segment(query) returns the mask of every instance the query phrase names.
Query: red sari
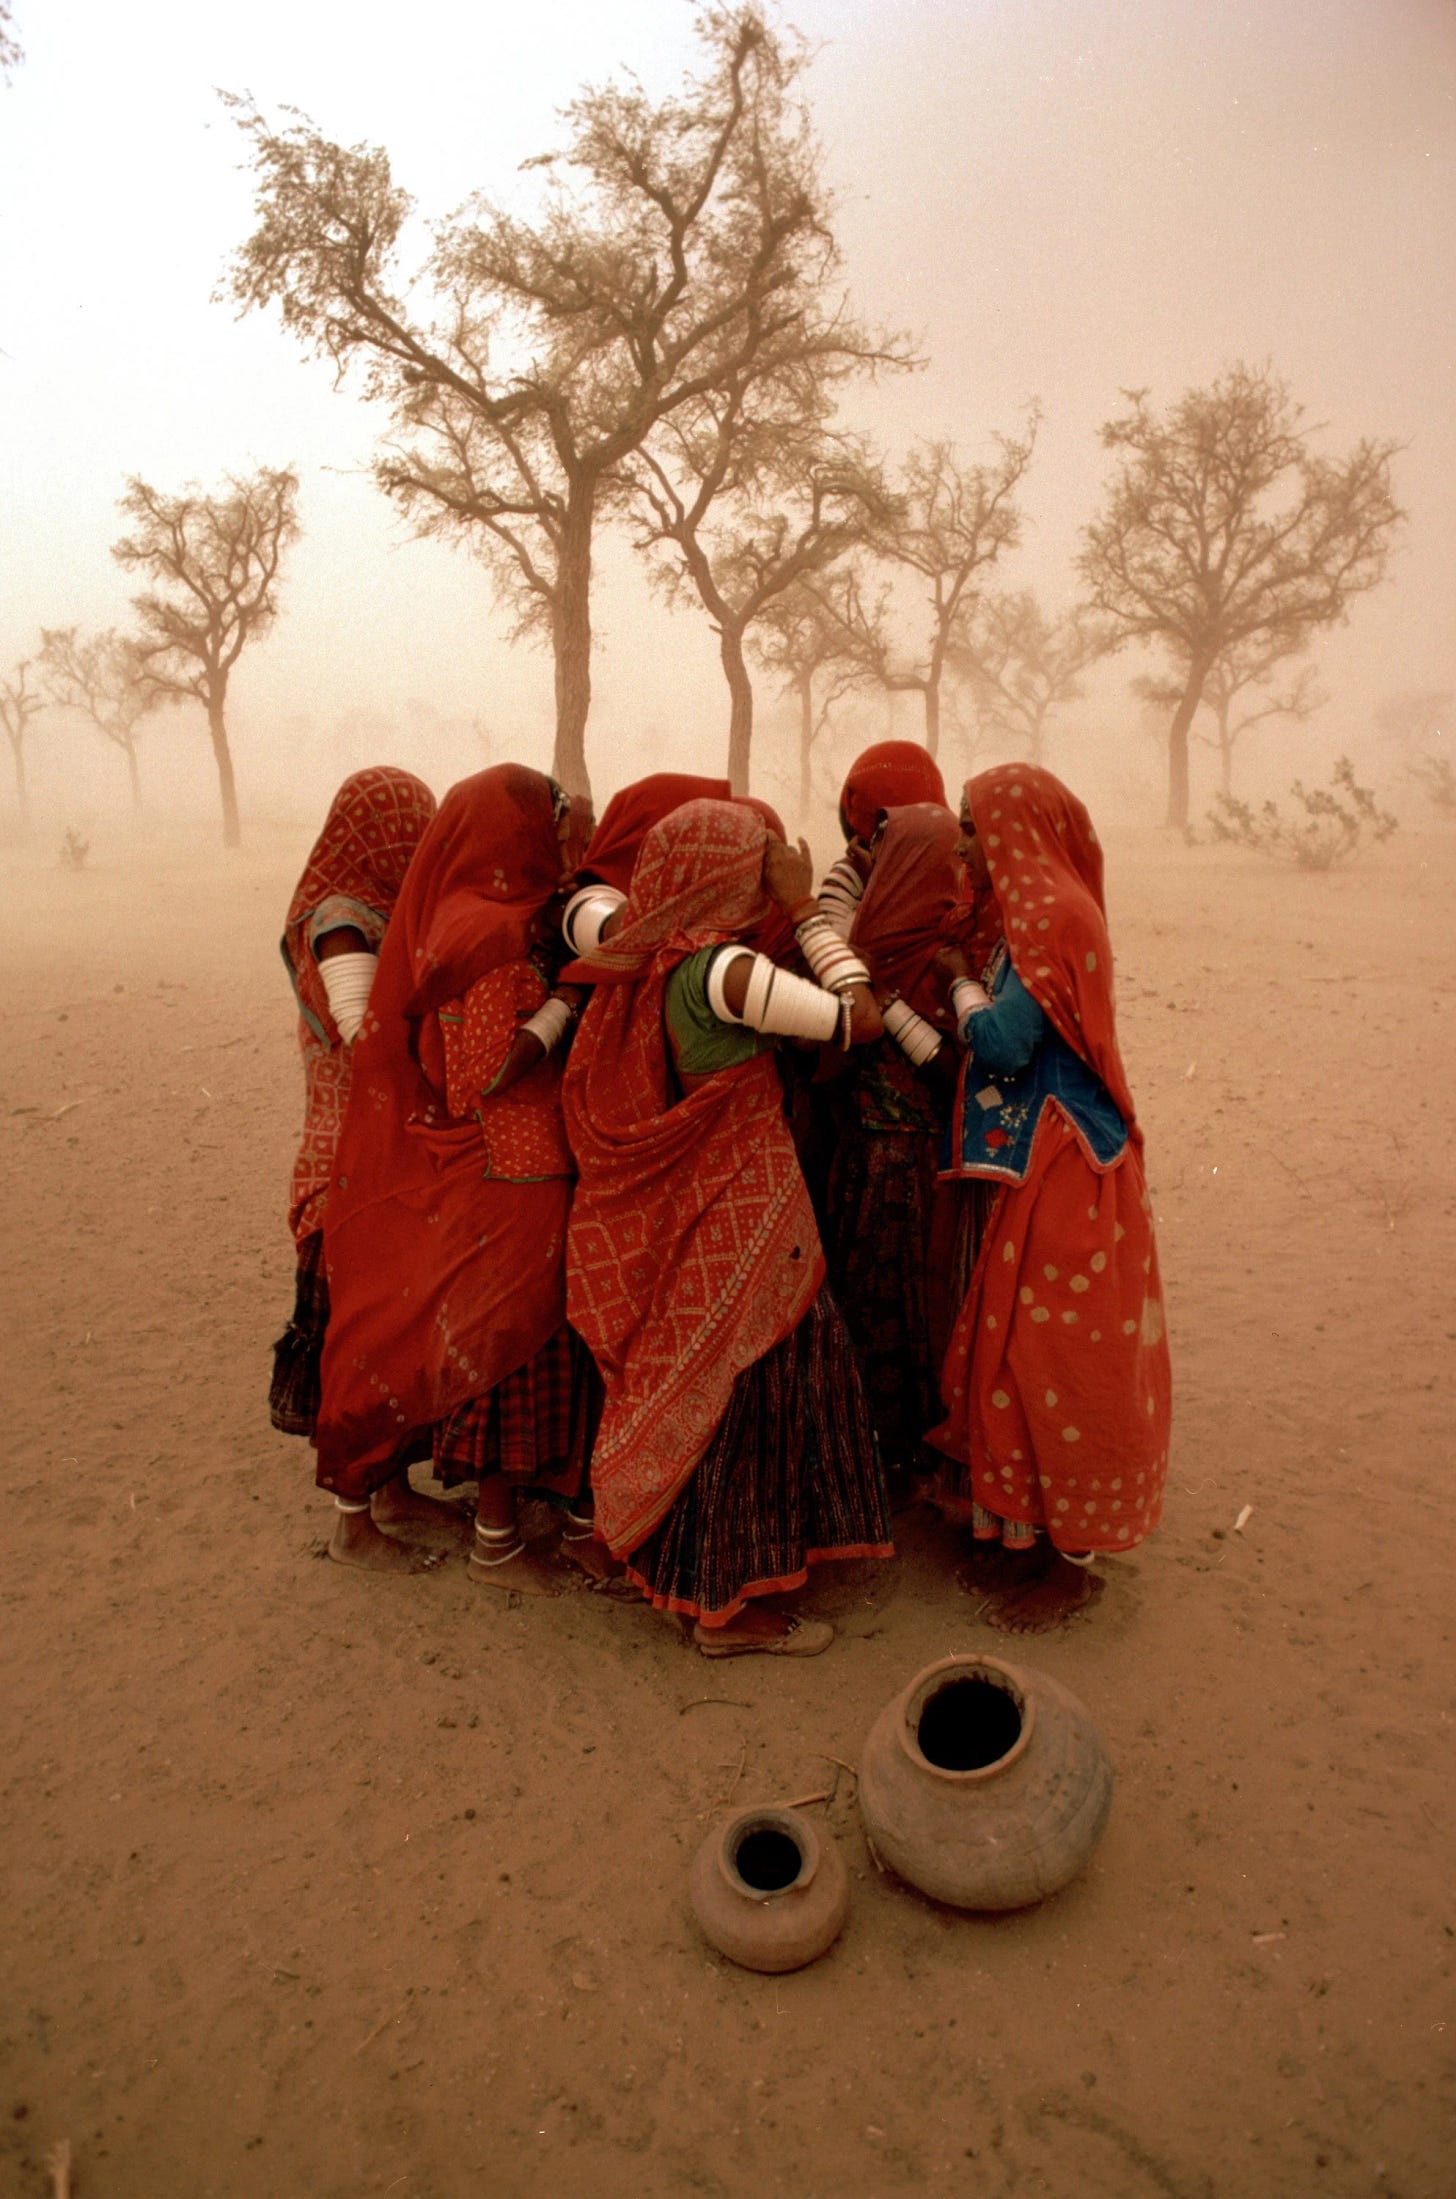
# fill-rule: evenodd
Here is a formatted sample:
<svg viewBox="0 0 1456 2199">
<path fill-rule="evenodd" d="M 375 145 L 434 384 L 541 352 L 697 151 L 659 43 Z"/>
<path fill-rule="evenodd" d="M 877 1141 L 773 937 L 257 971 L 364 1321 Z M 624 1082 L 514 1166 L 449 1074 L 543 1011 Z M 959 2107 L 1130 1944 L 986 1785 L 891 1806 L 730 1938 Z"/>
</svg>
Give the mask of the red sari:
<svg viewBox="0 0 1456 2199">
<path fill-rule="evenodd" d="M 840 817 L 847 838 L 856 837 L 866 845 L 872 840 L 880 810 L 932 802 L 945 806 L 944 780 L 936 761 L 920 743 L 893 740 L 872 744 L 854 761 L 845 780 L 840 799 Z"/>
<path fill-rule="evenodd" d="M 947 1417 L 930 1439 L 957 1464 L 942 1484 L 946 1509 L 973 1517 L 979 1533 L 1043 1529 L 1055 1547 L 1073 1552 L 1126 1550 L 1158 1524 L 1168 1461 L 1171 1397 L 1163 1302 L 1139 1130 L 1115 1031 L 1112 956 L 1103 903 L 1101 850 L 1084 805 L 1048 772 L 1029 765 L 1005 765 L 973 778 L 964 790 L 1003 917 L 1011 964 L 1058 1034 L 1098 1076 L 1127 1125 L 1127 1145 L 1109 1166 L 1099 1165 L 1056 1100 L 1046 1101 L 1023 1182 L 1000 1184 L 941 1376 Z"/>
<path fill-rule="evenodd" d="M 445 1046 L 437 1011 L 465 1000 L 491 975 L 512 997 L 542 912 L 557 886 L 561 862 L 550 781 L 535 771 L 503 764 L 453 787 L 419 848 L 385 941 L 364 1026 L 355 1044 L 354 1082 L 324 1226 L 331 1310 L 324 1352 L 317 1446 L 320 1484 L 356 1499 L 387 1480 L 403 1447 L 528 1363 L 559 1331 L 565 1319 L 564 1245 L 572 1185 L 564 1172 L 529 1182 L 484 1173 L 481 1119 L 464 1119 L 451 1109 Z M 541 1143 L 528 1138 L 530 1110 L 549 1118 L 559 1108 L 557 1074 L 550 1062 L 516 1087 L 511 1122 L 502 1126 L 507 1171 L 523 1156 L 538 1166 Z"/>
<path fill-rule="evenodd" d="M 289 1225 L 300 1246 L 318 1230 L 334 1164 L 335 1150 L 348 1096 L 352 1059 L 335 1026 L 313 947 L 324 931 L 348 926 L 360 932 L 370 949 L 377 951 L 416 847 L 435 813 L 435 797 L 418 777 L 394 767 L 375 767 L 351 774 L 338 789 L 290 901 L 280 946 L 300 1010 L 298 1033 L 305 1078 L 305 1118 L 290 1189 Z"/>
<path fill-rule="evenodd" d="M 609 801 L 591 837 L 581 864 L 581 876 L 599 880 L 625 894 L 630 886 L 633 869 L 646 834 L 672 812 L 689 801 L 708 799 L 726 801 L 732 797 L 728 780 L 665 771 L 647 776 L 619 790 Z"/>
</svg>

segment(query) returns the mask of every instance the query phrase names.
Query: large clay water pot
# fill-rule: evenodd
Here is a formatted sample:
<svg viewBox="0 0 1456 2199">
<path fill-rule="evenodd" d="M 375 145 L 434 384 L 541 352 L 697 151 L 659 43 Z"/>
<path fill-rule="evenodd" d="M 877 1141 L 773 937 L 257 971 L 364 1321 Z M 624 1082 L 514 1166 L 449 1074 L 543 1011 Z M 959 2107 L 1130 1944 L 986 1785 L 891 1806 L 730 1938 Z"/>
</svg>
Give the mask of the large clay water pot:
<svg viewBox="0 0 1456 2199">
<path fill-rule="evenodd" d="M 862 1751 L 858 1783 L 863 1821 L 879 1856 L 904 1880 L 939 1901 L 971 1910 L 1008 1910 L 1030 1905 L 1062 1887 L 1085 1866 L 1104 1830 L 1111 1802 L 1112 1770 L 1099 1735 L 1079 1698 L 1046 1675 L 985 1656 L 949 1657 L 921 1671 L 879 1716 Z"/>
<path fill-rule="evenodd" d="M 710 1943 L 738 1964 L 758 1971 L 777 1973 L 798 1969 L 825 1952 L 842 1930 L 849 1899 L 847 1870 L 831 1833 L 818 1830 L 801 1811 L 768 1807 L 741 1811 L 714 1827 L 700 1847 L 690 1870 L 690 1898 L 697 1922 Z"/>
</svg>

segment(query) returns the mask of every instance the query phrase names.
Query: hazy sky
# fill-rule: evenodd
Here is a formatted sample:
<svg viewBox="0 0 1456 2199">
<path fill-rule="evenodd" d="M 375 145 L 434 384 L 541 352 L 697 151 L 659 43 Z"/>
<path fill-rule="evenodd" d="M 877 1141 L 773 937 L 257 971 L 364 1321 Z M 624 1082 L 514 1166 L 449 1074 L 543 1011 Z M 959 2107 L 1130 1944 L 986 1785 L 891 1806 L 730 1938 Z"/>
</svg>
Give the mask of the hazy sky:
<svg viewBox="0 0 1456 2199">
<path fill-rule="evenodd" d="M 1076 538 L 1107 468 L 1095 431 L 1131 384 L 1168 399 L 1238 357 L 1275 362 L 1336 450 L 1368 432 L 1404 440 L 1398 487 L 1411 516 L 1390 579 L 1317 654 L 1333 701 L 1308 737 L 1321 755 L 1364 736 L 1374 704 L 1394 690 L 1456 682 L 1456 7 L 1439 0 L 805 0 L 785 11 L 819 49 L 809 81 L 855 299 L 868 315 L 913 330 L 931 365 L 854 408 L 891 448 L 920 433 L 950 434 L 972 455 L 1039 397 L 1046 422 L 1025 501 L 1032 527 L 1004 579 L 1070 601 Z M 520 160 L 561 140 L 555 112 L 580 84 L 629 65 L 656 91 L 674 83 L 694 52 L 688 0 L 438 0 L 429 10 L 366 13 L 306 0 L 256 0 L 236 11 L 150 0 L 16 0 L 26 59 L 0 100 L 0 374 L 5 448 L 0 659 L 29 653 L 40 625 L 123 621 L 129 585 L 107 556 L 126 473 L 174 487 L 266 461 L 298 467 L 305 535 L 288 568 L 281 622 L 236 678 L 234 716 L 242 797 L 261 806 L 367 760 L 337 721 L 367 711 L 405 722 L 415 706 L 489 725 L 499 753 L 548 760 L 552 688 L 547 657 L 507 646 L 481 570 L 463 553 L 413 543 L 365 476 L 376 422 L 265 318 L 239 323 L 211 294 L 250 221 L 250 185 L 214 86 L 304 108 L 333 136 L 383 143 L 426 216 L 448 212 L 475 188 L 508 198 Z M 591 762 L 603 791 L 651 756 L 720 768 L 727 704 L 706 620 L 661 609 L 624 560 L 607 557 L 599 599 Z M 209 794 L 205 740 L 181 717 L 147 732 L 146 777 L 180 802 Z M 461 733 L 438 748 L 403 730 L 391 750 L 445 780 L 483 760 Z M 1133 660 L 1118 659 L 1087 708 L 1087 741 L 1121 718 Z M 35 777 L 42 796 L 67 750 L 37 729 Z M 313 719 L 314 749 L 284 767 L 284 726 Z M 121 765 L 95 754 L 96 804 L 120 792 Z M 759 730 L 766 790 L 775 791 L 768 695 Z M 1060 760 L 1078 774 L 1071 728 Z"/>
</svg>

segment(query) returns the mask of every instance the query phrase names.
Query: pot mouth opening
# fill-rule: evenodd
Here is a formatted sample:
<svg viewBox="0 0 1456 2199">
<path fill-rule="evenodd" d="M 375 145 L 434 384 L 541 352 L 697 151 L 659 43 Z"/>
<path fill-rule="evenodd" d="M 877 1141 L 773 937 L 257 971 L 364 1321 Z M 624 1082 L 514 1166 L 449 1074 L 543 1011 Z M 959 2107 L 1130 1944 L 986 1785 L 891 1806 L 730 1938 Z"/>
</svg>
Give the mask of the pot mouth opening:
<svg viewBox="0 0 1456 2199">
<path fill-rule="evenodd" d="M 730 1867 L 745 1889 L 761 1900 L 787 1891 L 799 1882 L 810 1862 L 803 1847 L 787 1824 L 754 1820 L 741 1827 L 731 1841 L 729 1853 Z"/>
<path fill-rule="evenodd" d="M 1023 1743 L 1030 1713 L 1008 1681 L 989 1671 L 952 1674 L 922 1697 L 912 1730 L 920 1755 L 931 1768 L 947 1774 L 965 1774 L 985 1771 L 1005 1762 Z"/>
</svg>

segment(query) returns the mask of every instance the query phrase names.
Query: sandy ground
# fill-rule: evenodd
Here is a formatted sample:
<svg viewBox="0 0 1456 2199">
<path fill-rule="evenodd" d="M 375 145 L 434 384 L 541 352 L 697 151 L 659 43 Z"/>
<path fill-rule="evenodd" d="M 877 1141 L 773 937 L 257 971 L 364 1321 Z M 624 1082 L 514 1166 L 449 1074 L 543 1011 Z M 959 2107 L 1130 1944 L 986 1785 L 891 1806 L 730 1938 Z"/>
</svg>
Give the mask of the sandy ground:
<svg viewBox="0 0 1456 2199">
<path fill-rule="evenodd" d="M 0 2190 L 49 2194 L 46 2149 L 70 2140 L 77 2199 L 454 2199 L 455 2194 L 699 2194 L 724 2199 L 927 2193 L 1133 2199 L 1449 2194 L 1454 2190 L 1450 1675 L 1456 982 L 1450 917 L 1456 841 L 1408 831 L 1358 870 L 1321 880 L 1149 836 L 1112 841 L 1111 876 L 1125 1044 L 1147 1125 L 1178 1384 L 1175 1459 L 1165 1528 L 1112 1576 L 1096 1615 L 1018 1654 L 1074 1686 L 1099 1722 L 1118 1770 L 1112 1826 L 1086 1877 L 1032 1913 L 980 1921 L 937 1909 L 875 1872 L 844 1773 L 827 1813 L 852 1870 L 851 1921 L 828 1959 L 774 1982 L 710 1955 L 685 1914 L 685 1865 L 722 1805 L 821 1790 L 907 1677 L 950 1649 L 1002 1649 L 956 1584 L 953 1541 L 912 1515 L 898 1564 L 822 1580 L 842 1637 L 819 1662 L 705 1664 L 651 1613 L 589 1595 L 511 1610 L 447 1570 L 386 1582 L 318 1563 L 329 1518 L 302 1446 L 272 1434 L 263 1408 L 270 1345 L 289 1306 L 291 1258 L 281 1219 L 299 1079 L 275 933 L 302 843 L 227 861 L 207 848 L 65 876 L 41 855 L 6 859 L 0 1137 L 10 1441 L 4 1453 Z"/>
</svg>

